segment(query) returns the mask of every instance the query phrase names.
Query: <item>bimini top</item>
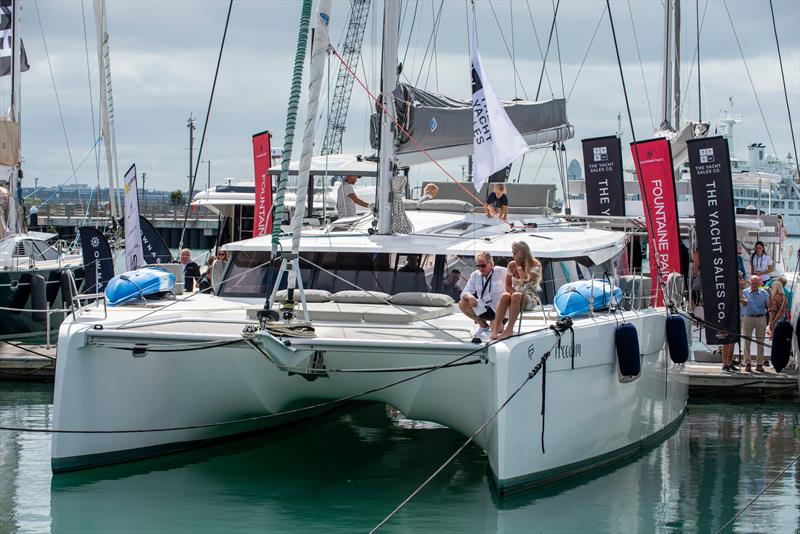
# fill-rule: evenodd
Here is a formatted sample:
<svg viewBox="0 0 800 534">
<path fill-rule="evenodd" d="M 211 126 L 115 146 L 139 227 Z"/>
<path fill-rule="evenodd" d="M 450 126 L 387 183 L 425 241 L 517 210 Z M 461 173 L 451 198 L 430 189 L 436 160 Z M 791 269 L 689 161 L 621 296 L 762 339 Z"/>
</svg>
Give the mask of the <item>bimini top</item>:
<svg viewBox="0 0 800 534">
<path fill-rule="evenodd" d="M 326 175 L 331 176 L 344 176 L 348 175 L 365 176 L 373 177 L 377 176 L 377 171 L 378 165 L 377 161 L 370 161 L 365 156 L 350 154 L 335 154 L 337 155 L 318 156 L 312 157 L 311 161 L 310 174 L 316 176 Z M 289 169 L 289 175 L 298 175 L 299 161 L 295 160 L 290 162 Z M 275 176 L 280 175 L 281 169 L 280 164 L 269 168 L 269 174 Z"/>
<path fill-rule="evenodd" d="M 455 221 L 452 214 L 448 214 L 451 223 L 424 233 L 420 232 L 409 235 L 369 235 L 363 232 L 345 231 L 312 230 L 302 236 L 300 247 L 300 252 L 359 252 L 363 253 L 440 254 L 470 256 L 482 251 L 487 251 L 496 256 L 510 256 L 512 243 L 522 241 L 527 243 L 536 257 L 563 260 L 573 259 L 585 265 L 600 264 L 613 258 L 625 248 L 625 233 L 562 224 L 540 225 L 535 228 L 521 228 L 511 231 L 507 225 L 493 225 L 467 235 L 452 231 L 461 225 L 472 224 L 472 215 L 462 216 L 459 221 Z M 232 251 L 271 251 L 271 236 L 263 236 L 227 244 L 223 248 Z M 291 250 L 291 237 L 283 237 L 281 243 L 284 250 Z"/>
</svg>

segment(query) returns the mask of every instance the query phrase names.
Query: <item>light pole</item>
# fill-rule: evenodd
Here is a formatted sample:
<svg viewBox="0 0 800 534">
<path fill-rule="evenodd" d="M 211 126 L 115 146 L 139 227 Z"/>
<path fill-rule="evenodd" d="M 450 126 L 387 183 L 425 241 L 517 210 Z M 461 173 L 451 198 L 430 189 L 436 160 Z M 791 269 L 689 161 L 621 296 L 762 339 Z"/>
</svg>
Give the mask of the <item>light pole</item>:
<svg viewBox="0 0 800 534">
<path fill-rule="evenodd" d="M 196 128 L 196 120 L 194 120 L 190 112 L 190 116 L 187 122 L 187 127 L 189 130 L 189 173 L 188 177 L 189 183 L 189 189 L 186 191 L 191 191 L 192 187 L 193 169 L 193 153 L 194 135 L 194 131 Z"/>
</svg>

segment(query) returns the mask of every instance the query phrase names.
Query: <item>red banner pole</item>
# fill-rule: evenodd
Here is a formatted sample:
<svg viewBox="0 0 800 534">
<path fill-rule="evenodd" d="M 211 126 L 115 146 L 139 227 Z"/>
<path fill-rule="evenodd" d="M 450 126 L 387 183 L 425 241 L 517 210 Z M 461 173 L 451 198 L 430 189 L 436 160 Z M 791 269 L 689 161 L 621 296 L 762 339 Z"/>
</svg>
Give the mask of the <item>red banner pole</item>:
<svg viewBox="0 0 800 534">
<path fill-rule="evenodd" d="M 271 216 L 272 208 L 272 181 L 269 172 L 271 161 L 271 135 L 269 131 L 265 131 L 252 136 L 255 183 L 255 193 L 254 216 L 253 237 L 266 235 L 271 232 L 272 224 Z"/>
<path fill-rule="evenodd" d="M 664 302 L 663 288 L 670 273 L 681 272 L 680 259 L 680 241 L 677 204 L 671 151 L 668 139 L 659 138 L 635 143 L 631 145 L 644 208 L 648 231 L 649 251 L 649 260 L 652 283 L 651 294 L 655 300 L 655 306 L 662 306 Z"/>
</svg>

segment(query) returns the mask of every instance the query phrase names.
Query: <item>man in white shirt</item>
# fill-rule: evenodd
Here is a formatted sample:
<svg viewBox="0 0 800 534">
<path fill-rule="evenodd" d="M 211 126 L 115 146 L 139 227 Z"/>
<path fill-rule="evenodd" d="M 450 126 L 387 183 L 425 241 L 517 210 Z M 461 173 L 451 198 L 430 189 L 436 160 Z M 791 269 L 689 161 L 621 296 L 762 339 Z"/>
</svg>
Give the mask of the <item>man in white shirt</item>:
<svg viewBox="0 0 800 534">
<path fill-rule="evenodd" d="M 506 268 L 494 265 L 490 252 L 483 251 L 476 255 L 476 264 L 477 270 L 473 272 L 461 293 L 461 298 L 459 302 L 459 309 L 476 323 L 477 327 L 472 341 L 479 344 L 489 333 L 490 323 L 495 317 L 495 310 L 505 289 Z"/>
<path fill-rule="evenodd" d="M 336 206 L 339 218 L 352 217 L 356 215 L 356 204 L 366 208 L 370 205 L 359 198 L 354 191 L 354 184 L 358 181 L 358 176 L 350 175 L 345 177 L 338 190 Z"/>
</svg>

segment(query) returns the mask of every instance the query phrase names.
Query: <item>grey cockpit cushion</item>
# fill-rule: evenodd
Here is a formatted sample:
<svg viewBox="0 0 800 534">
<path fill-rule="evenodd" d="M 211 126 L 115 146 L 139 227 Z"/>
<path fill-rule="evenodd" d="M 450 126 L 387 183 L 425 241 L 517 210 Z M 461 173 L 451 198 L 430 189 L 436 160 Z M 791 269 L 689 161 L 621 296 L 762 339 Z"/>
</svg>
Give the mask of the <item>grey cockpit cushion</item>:
<svg viewBox="0 0 800 534">
<path fill-rule="evenodd" d="M 401 292 L 389 297 L 389 302 L 396 305 L 421 306 L 447 307 L 454 305 L 454 300 L 448 295 L 436 293 L 420 292 Z"/>
<path fill-rule="evenodd" d="M 374 291 L 350 290 L 335 292 L 329 297 L 333 302 L 342 303 L 371 304 L 381 304 L 386 303 L 390 296 L 386 293 Z"/>
<path fill-rule="evenodd" d="M 307 302 L 314 303 L 331 302 L 331 294 L 328 290 L 312 289 L 305 289 L 304 294 Z M 277 292 L 275 296 L 276 301 L 281 303 L 286 301 L 288 296 L 287 290 L 284 289 Z M 294 294 L 294 302 L 301 302 L 299 289 L 295 289 Z"/>
</svg>

